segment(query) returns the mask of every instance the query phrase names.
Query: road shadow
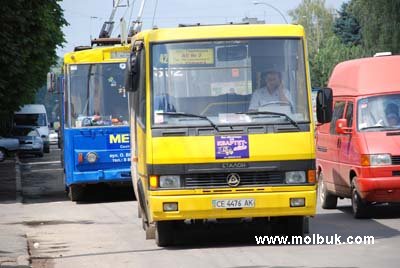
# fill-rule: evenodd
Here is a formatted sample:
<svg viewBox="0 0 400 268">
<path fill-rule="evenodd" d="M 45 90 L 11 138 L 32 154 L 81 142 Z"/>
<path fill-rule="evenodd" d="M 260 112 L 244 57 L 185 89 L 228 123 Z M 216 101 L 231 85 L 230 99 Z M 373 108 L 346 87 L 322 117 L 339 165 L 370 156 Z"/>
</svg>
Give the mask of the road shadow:
<svg viewBox="0 0 400 268">
<path fill-rule="evenodd" d="M 171 250 L 184 250 L 196 248 L 215 248 L 226 247 L 249 246 L 283 246 L 285 245 L 273 244 L 258 245 L 254 236 L 269 236 L 274 235 L 266 222 L 264 223 L 260 222 L 255 224 L 240 223 L 204 225 L 200 226 L 185 226 L 179 230 L 179 235 L 175 238 L 176 242 L 176 246 L 165 248 Z M 392 238 L 400 235 L 400 231 L 389 227 L 373 219 L 358 220 L 353 218 L 351 214 L 347 212 L 342 212 L 342 209 L 348 210 L 348 208 L 341 208 L 341 210 L 335 210 L 334 212 L 325 214 L 319 214 L 310 219 L 310 233 L 304 235 L 310 237 L 318 235 L 326 237 L 331 237 L 340 236 L 343 243 L 350 235 L 354 238 L 358 236 L 373 236 L 375 241 L 379 239 Z M 324 244 L 320 245 L 314 244 L 302 244 L 302 246 L 314 246 L 319 247 L 332 245 Z M 289 245 L 293 247 L 299 245 Z"/>
<path fill-rule="evenodd" d="M 76 203 L 81 205 L 97 203 L 120 202 L 131 201 L 136 200 L 132 186 L 132 185 L 128 184 L 124 185 L 112 185 L 112 186 L 104 184 L 100 184 L 96 185 L 89 185 L 85 187 L 84 198 Z"/>
<path fill-rule="evenodd" d="M 86 187 L 83 199 L 81 201 L 75 202 L 79 205 L 91 204 L 96 203 L 103 203 L 120 202 L 131 201 L 135 200 L 134 192 L 131 186 L 115 186 L 111 187 L 106 185 L 91 185 Z M 38 203 L 44 203 L 66 201 L 70 201 L 67 191 L 59 191 L 48 194 L 44 192 L 40 194 L 30 195 L 24 195 L 23 199 L 23 203 L 29 204 Z"/>
<path fill-rule="evenodd" d="M 374 205 L 369 208 L 370 212 L 370 218 L 373 219 L 391 219 L 400 218 L 400 204 L 391 205 L 385 204 L 380 204 L 378 205 Z M 352 208 L 347 206 L 345 207 L 338 207 L 338 209 L 345 213 L 352 215 Z M 364 219 L 358 219 L 361 221 Z"/>
</svg>

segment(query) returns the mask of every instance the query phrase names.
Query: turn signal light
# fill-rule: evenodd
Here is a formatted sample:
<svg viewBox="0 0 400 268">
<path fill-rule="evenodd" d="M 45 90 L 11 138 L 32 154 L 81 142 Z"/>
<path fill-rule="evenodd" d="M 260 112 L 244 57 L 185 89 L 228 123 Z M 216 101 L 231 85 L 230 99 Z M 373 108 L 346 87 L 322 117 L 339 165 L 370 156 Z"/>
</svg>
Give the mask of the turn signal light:
<svg viewBox="0 0 400 268">
<path fill-rule="evenodd" d="M 308 177 L 308 182 L 311 183 L 316 183 L 316 171 L 314 170 L 308 170 L 308 175 L 307 173 Z"/>
<path fill-rule="evenodd" d="M 84 162 L 84 158 L 82 153 L 79 153 L 78 156 L 78 163 L 80 163 L 80 164 Z"/>
<path fill-rule="evenodd" d="M 361 166 L 370 166 L 370 160 L 369 155 L 361 155 Z"/>
<path fill-rule="evenodd" d="M 149 184 L 151 189 L 155 189 L 158 188 L 158 176 L 154 175 L 151 175 L 149 179 Z"/>
</svg>

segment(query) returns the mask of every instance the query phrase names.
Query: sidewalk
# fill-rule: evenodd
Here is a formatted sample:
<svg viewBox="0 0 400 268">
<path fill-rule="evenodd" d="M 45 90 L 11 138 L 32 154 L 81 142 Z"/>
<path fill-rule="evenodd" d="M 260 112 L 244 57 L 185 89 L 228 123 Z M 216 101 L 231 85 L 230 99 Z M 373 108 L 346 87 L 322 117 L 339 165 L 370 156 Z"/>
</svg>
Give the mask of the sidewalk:
<svg viewBox="0 0 400 268">
<path fill-rule="evenodd" d="M 8 159 L 3 162 L 0 162 L 0 268 L 23 267 L 30 267 L 29 262 L 29 256 L 27 248 L 27 243 L 24 230 L 17 223 L 20 217 L 23 213 L 22 204 L 17 199 L 17 179 L 19 175 L 17 160 L 12 159 Z"/>
</svg>

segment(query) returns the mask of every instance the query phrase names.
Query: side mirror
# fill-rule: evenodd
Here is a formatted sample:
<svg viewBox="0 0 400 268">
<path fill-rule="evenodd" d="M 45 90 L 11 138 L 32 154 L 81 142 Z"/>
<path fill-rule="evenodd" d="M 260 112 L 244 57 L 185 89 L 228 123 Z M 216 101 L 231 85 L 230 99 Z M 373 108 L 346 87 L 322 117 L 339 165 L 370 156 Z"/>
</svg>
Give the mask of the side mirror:
<svg viewBox="0 0 400 268">
<path fill-rule="evenodd" d="M 352 133 L 352 129 L 349 127 L 347 127 L 348 121 L 347 123 L 347 119 L 343 118 L 336 120 L 336 124 L 335 127 L 336 133 L 341 134 L 350 134 Z"/>
<path fill-rule="evenodd" d="M 143 43 L 139 42 L 137 46 L 134 46 L 127 63 L 127 67 L 125 73 L 125 87 L 126 91 L 134 92 L 137 91 L 138 87 L 140 74 L 141 60 L 143 48 Z"/>
<path fill-rule="evenodd" d="M 51 72 L 47 73 L 47 91 L 49 92 L 53 92 L 55 91 L 56 83 L 56 77 L 55 73 Z"/>
<path fill-rule="evenodd" d="M 318 91 L 317 96 L 316 110 L 317 114 L 317 121 L 322 124 L 330 122 L 332 119 L 333 96 L 332 89 L 328 88 L 323 88 Z"/>
</svg>

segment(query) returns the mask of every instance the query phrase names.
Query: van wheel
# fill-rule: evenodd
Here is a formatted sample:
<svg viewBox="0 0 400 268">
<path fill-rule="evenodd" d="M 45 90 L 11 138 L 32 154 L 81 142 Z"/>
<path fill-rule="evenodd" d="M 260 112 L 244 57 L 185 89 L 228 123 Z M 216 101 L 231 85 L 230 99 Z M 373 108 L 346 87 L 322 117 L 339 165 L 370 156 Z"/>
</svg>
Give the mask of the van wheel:
<svg viewBox="0 0 400 268">
<path fill-rule="evenodd" d="M 334 195 L 327 191 L 326 186 L 323 179 L 323 175 L 322 171 L 321 171 L 318 178 L 318 192 L 322 208 L 325 209 L 336 209 L 337 205 L 337 196 Z"/>
<path fill-rule="evenodd" d="M 50 145 L 45 145 L 44 148 L 44 153 L 50 153 Z"/>
<path fill-rule="evenodd" d="M 84 191 L 84 187 L 80 185 L 70 185 L 69 187 L 69 191 L 68 195 L 71 201 L 79 201 L 83 199 Z"/>
<path fill-rule="evenodd" d="M 160 221 L 155 223 L 155 239 L 157 246 L 161 247 L 165 247 L 170 246 L 173 244 L 174 240 L 174 229 L 173 231 L 174 225 L 174 221 Z"/>
<path fill-rule="evenodd" d="M 352 199 L 351 197 L 352 204 L 353 217 L 360 219 L 361 218 L 368 218 L 370 217 L 369 212 L 370 205 L 360 197 L 359 193 L 358 193 L 354 184 L 355 177 L 352 182 Z"/>
</svg>

